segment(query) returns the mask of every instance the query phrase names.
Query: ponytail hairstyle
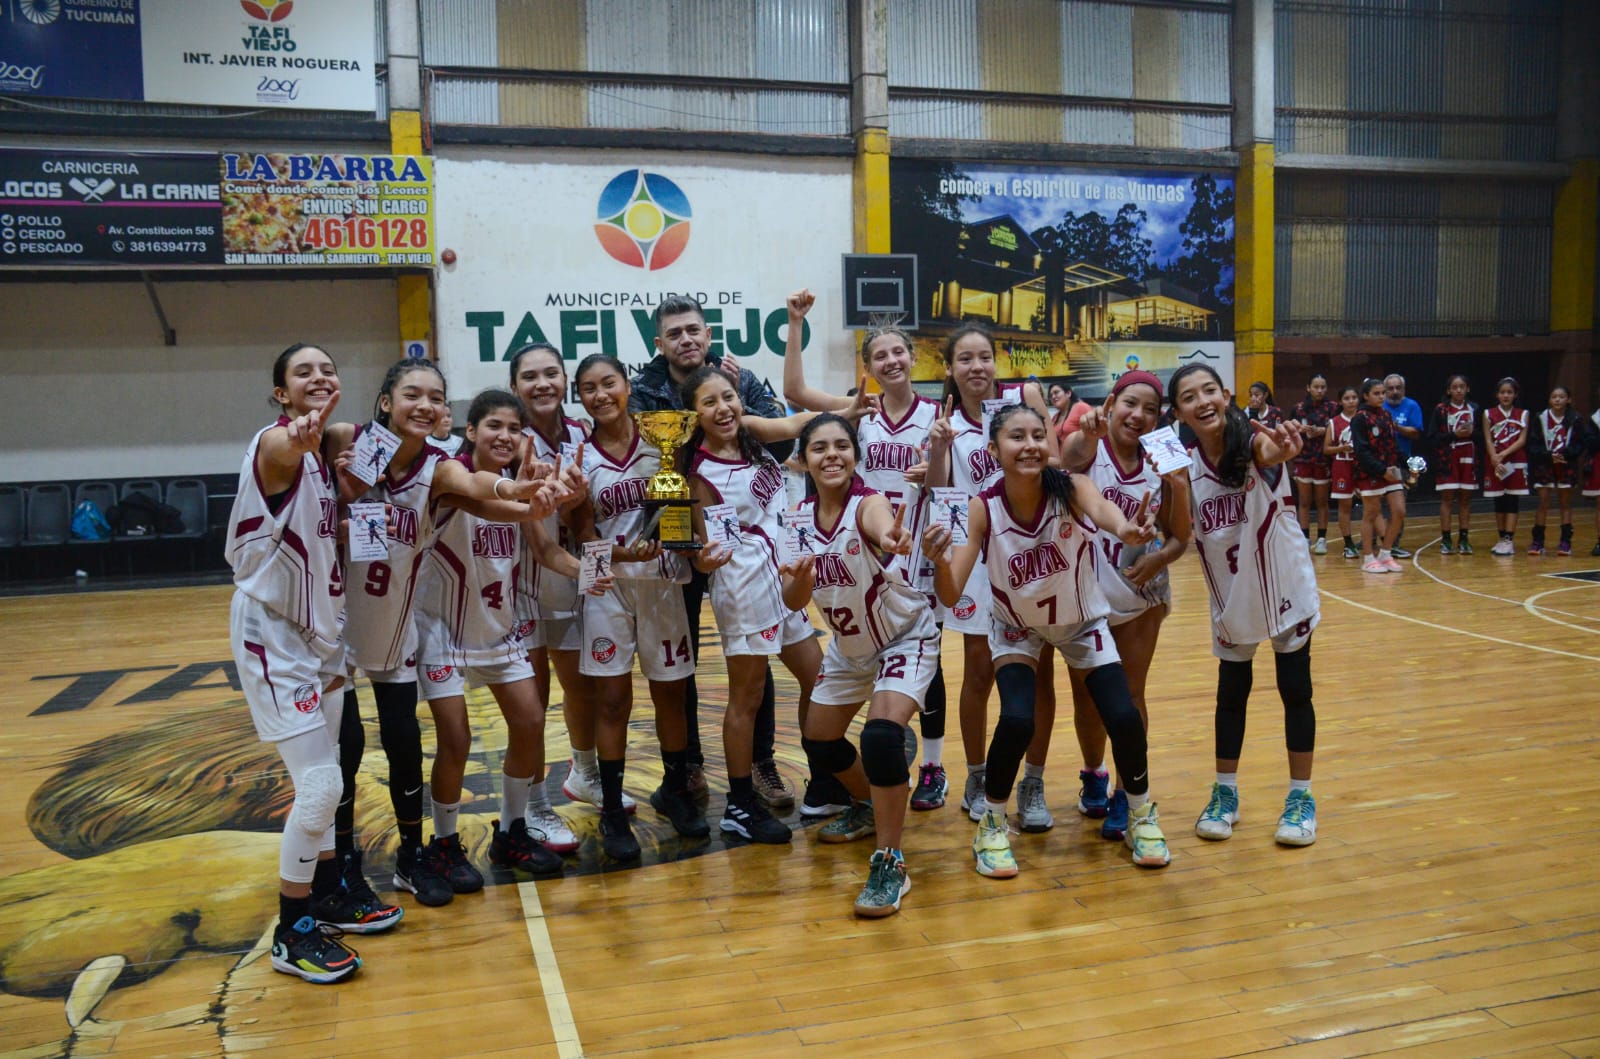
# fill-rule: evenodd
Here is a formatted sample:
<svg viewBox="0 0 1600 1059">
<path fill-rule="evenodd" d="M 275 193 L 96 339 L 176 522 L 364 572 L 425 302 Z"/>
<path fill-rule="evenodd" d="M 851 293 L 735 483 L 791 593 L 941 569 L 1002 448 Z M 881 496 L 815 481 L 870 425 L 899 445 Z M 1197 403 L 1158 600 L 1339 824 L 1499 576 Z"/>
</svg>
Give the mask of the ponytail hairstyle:
<svg viewBox="0 0 1600 1059">
<path fill-rule="evenodd" d="M 695 394 L 706 382 L 717 379 L 727 382 L 727 376 L 717 366 L 704 364 L 688 376 L 679 388 L 679 401 L 685 410 L 695 411 Z M 775 460 L 744 426 L 742 416 L 736 437 L 742 457 L 753 464 L 765 462 L 776 464 Z M 690 436 L 677 453 L 677 471 L 687 476 L 690 472 L 695 452 L 700 448 L 705 436 L 703 428 L 697 422 Z"/>
<path fill-rule="evenodd" d="M 898 316 L 890 316 L 882 320 L 873 319 L 864 337 L 861 348 L 861 358 L 863 367 L 870 367 L 871 347 L 876 340 L 886 335 L 892 335 L 900 338 L 915 360 L 915 347 L 913 337 L 898 324 Z"/>
<path fill-rule="evenodd" d="M 1070 473 L 1047 464 L 1042 470 L 1041 483 L 1046 503 L 1056 505 L 1063 516 L 1076 513 Z M 1023 403 L 1006 406 L 993 414 L 990 421 L 989 442 L 995 445 L 1005 423 L 1018 415 L 1027 414 L 1039 421 L 1048 432 L 1050 425 L 1037 410 Z"/>
<path fill-rule="evenodd" d="M 1252 392 L 1259 392 L 1263 395 L 1265 404 L 1270 407 L 1275 404 L 1274 397 L 1270 388 L 1264 381 L 1256 381 L 1251 384 L 1248 389 Z"/>
<path fill-rule="evenodd" d="M 402 378 L 414 371 L 430 371 L 439 378 L 441 386 L 448 394 L 446 382 L 442 372 L 434 362 L 427 359 L 409 358 L 397 362 L 388 369 L 382 381 L 378 395 L 374 400 L 373 421 L 388 428 L 389 422 L 389 413 L 382 411 L 381 404 L 383 396 L 388 396 L 392 399 L 394 390 Z"/>
<path fill-rule="evenodd" d="M 514 410 L 520 422 L 522 415 L 521 405 L 515 395 L 506 390 L 498 388 L 489 388 L 476 395 L 470 405 L 467 414 L 468 425 L 476 428 L 484 417 L 493 412 L 505 409 Z"/>
<path fill-rule="evenodd" d="M 1254 461 L 1253 444 L 1253 430 L 1247 414 L 1231 400 L 1224 403 L 1224 417 L 1223 454 L 1216 467 L 1218 480 L 1228 488 L 1243 488 L 1249 470 Z M 1169 379 L 1167 387 L 1175 406 L 1181 383 L 1195 373 L 1203 372 L 1210 376 L 1220 388 L 1225 388 L 1220 375 L 1208 365 L 1201 363 L 1191 363 L 1177 369 Z"/>
<path fill-rule="evenodd" d="M 947 373 L 940 399 L 941 406 L 953 396 L 958 406 L 962 403 L 954 379 L 949 370 L 953 362 L 955 346 L 963 337 L 974 334 L 979 335 L 988 343 L 992 356 L 997 353 L 992 333 L 988 327 L 979 321 L 973 320 L 962 324 L 948 335 L 942 347 L 942 354 Z"/>
</svg>

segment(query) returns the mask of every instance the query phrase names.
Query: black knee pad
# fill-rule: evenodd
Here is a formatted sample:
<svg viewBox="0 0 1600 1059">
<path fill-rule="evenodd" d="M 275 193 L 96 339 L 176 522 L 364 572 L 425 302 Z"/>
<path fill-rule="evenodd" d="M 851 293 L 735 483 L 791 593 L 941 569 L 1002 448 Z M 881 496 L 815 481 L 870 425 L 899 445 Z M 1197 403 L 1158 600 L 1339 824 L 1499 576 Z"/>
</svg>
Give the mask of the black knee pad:
<svg viewBox="0 0 1600 1059">
<path fill-rule="evenodd" d="M 856 759 L 856 748 L 844 737 L 830 740 L 815 740 L 808 737 L 802 737 L 802 746 L 814 773 L 824 775 L 833 775 L 849 769 Z"/>
<path fill-rule="evenodd" d="M 1019 663 L 1011 663 L 1000 668 L 995 675 L 995 683 L 1000 699 L 1000 716 L 1025 719 L 1031 726 L 1034 716 L 1037 693 L 1035 670 Z"/>
<path fill-rule="evenodd" d="M 1313 688 L 1310 668 L 1309 647 L 1308 643 L 1295 652 L 1276 655 L 1276 671 L 1278 688 L 1285 712 L 1285 737 L 1287 749 L 1291 752 L 1310 752 L 1314 751 L 1316 722 L 1313 701 Z"/>
<path fill-rule="evenodd" d="M 1215 756 L 1222 760 L 1236 760 L 1240 756 L 1245 732 L 1246 708 L 1253 683 L 1253 665 L 1251 661 L 1235 661 L 1223 660 L 1219 663 L 1215 728 Z"/>
<path fill-rule="evenodd" d="M 1519 510 L 1519 498 L 1511 495 L 1504 495 L 1494 498 L 1494 511 L 1498 514 L 1516 514 Z"/>
<path fill-rule="evenodd" d="M 905 760 L 904 727 L 886 718 L 874 718 L 866 721 L 860 737 L 862 763 L 869 782 L 872 786 L 905 788 L 910 774 Z"/>
</svg>

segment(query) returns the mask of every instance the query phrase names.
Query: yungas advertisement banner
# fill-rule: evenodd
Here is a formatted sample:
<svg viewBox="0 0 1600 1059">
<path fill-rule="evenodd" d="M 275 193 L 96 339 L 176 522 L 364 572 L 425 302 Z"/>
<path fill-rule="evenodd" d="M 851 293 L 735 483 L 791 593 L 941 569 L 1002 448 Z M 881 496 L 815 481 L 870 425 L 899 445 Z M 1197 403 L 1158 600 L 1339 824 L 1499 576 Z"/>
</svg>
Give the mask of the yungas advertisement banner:
<svg viewBox="0 0 1600 1059">
<path fill-rule="evenodd" d="M 561 350 L 571 372 L 582 357 L 604 351 L 637 368 L 654 356 L 652 311 L 666 293 L 688 294 L 703 304 L 711 334 L 711 350 L 754 372 L 782 395 L 782 357 L 787 337 L 786 296 L 808 286 L 820 297 L 807 319 L 805 354 L 808 375 L 815 385 L 843 394 L 853 384 L 854 338 L 843 330 L 839 301 L 840 255 L 852 242 L 850 163 L 777 159 L 708 161 L 683 153 L 663 154 L 552 152 L 553 160 L 539 163 L 437 158 L 439 246 L 455 252 L 457 260 L 438 269 L 436 298 L 439 351 L 455 399 L 508 382 L 508 354 L 527 342 L 547 341 Z"/>
<path fill-rule="evenodd" d="M 302 109 L 376 111 L 376 9 L 372 0 L 0 0 L 0 94 Z"/>
<path fill-rule="evenodd" d="M 960 322 L 977 319 L 994 329 L 998 350 L 997 374 L 1003 378 L 1065 379 L 1082 395 L 1104 395 L 1118 374 L 1138 368 L 1166 378 L 1179 366 L 1197 360 L 1211 365 L 1233 387 L 1234 188 L 1232 175 L 1069 170 L 1059 168 L 896 159 L 891 162 L 892 251 L 917 254 L 919 327 L 915 379 L 931 382 L 945 377 L 940 342 Z"/>
</svg>

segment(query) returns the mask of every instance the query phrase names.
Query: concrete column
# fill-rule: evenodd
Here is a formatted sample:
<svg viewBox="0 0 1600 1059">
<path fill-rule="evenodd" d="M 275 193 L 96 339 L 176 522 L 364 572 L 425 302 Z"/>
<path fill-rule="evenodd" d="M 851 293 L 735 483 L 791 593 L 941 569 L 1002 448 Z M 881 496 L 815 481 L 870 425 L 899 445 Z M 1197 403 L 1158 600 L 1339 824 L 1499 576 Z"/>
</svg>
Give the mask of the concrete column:
<svg viewBox="0 0 1600 1059">
<path fill-rule="evenodd" d="M 385 8 L 389 114 L 392 153 L 419 155 L 424 153 L 421 119 L 420 30 L 416 0 L 387 0 Z M 435 359 L 438 351 L 431 346 L 432 322 L 432 285 L 430 275 L 401 275 L 396 278 L 397 312 L 401 342 L 427 341 Z"/>
<path fill-rule="evenodd" d="M 849 0 L 851 102 L 851 129 L 856 145 L 854 172 L 854 250 L 867 253 L 886 253 L 890 250 L 887 44 L 888 28 L 887 0 Z"/>
<path fill-rule="evenodd" d="M 1274 185 L 1275 165 L 1274 130 L 1274 17 L 1272 0 L 1236 0 L 1232 26 L 1231 71 L 1233 102 L 1233 143 L 1241 157 L 1235 188 L 1235 377 L 1240 388 L 1259 378 L 1274 386 L 1274 258 L 1275 236 Z"/>
<path fill-rule="evenodd" d="M 1600 12 L 1587 0 L 1566 0 L 1563 10 L 1561 72 L 1557 112 L 1558 158 L 1571 166 L 1571 172 L 1558 189 L 1553 222 L 1550 317 L 1550 329 L 1561 348 L 1554 373 L 1556 381 L 1566 385 L 1580 408 L 1591 408 L 1596 397 L 1594 378 L 1597 227 L 1600 222 L 1600 113 L 1600 84 L 1593 51 L 1594 36 L 1600 32 Z"/>
</svg>

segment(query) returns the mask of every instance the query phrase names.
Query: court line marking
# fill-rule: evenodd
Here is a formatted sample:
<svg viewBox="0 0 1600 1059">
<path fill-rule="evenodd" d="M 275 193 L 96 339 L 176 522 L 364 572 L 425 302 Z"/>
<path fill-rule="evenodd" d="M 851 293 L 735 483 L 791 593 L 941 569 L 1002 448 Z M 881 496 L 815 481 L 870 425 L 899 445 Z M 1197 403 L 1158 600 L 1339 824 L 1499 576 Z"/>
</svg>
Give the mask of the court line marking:
<svg viewBox="0 0 1600 1059">
<path fill-rule="evenodd" d="M 536 964 L 558 1053 L 564 1059 L 580 1059 L 584 1054 L 548 928 L 547 919 L 537 892 L 537 883 L 532 880 L 516 884 L 523 905 L 526 928 Z"/>
<path fill-rule="evenodd" d="M 1566 628 L 1591 634 L 1600 634 L 1600 630 L 1566 622 L 1550 617 L 1539 608 L 1528 609 L 1526 599 L 1518 600 L 1473 590 L 1446 580 L 1436 575 L 1420 564 L 1420 556 L 1424 550 L 1440 542 L 1441 538 L 1437 537 L 1426 542 L 1412 554 L 1412 564 L 1414 568 L 1440 585 L 1456 591 L 1522 608 L 1537 618 Z M 1593 617 L 1551 608 L 1549 612 L 1575 618 L 1580 621 L 1595 622 L 1600 620 Z"/>
<path fill-rule="evenodd" d="M 1449 632 L 1502 645 L 1515 647 L 1592 662 L 1600 662 L 1600 656 L 1592 656 L 1539 645 L 1510 640 L 1449 626 L 1434 622 L 1388 611 L 1352 600 L 1322 588 L 1318 588 L 1322 595 L 1337 601 L 1381 616 L 1415 624 L 1445 632 Z"/>
<path fill-rule="evenodd" d="M 1595 588 L 1600 586 L 1594 583 L 1576 583 L 1532 595 L 1525 600 L 1523 604 L 1524 609 L 1536 616 L 1542 616 L 1541 608 L 1537 607 L 1537 601 L 1546 597 L 1564 592 L 1587 588 Z M 1566 613 L 1568 612 L 1552 610 L 1553 613 Z M 1594 632 L 1600 632 L 1600 630 L 1584 630 Z"/>
</svg>

